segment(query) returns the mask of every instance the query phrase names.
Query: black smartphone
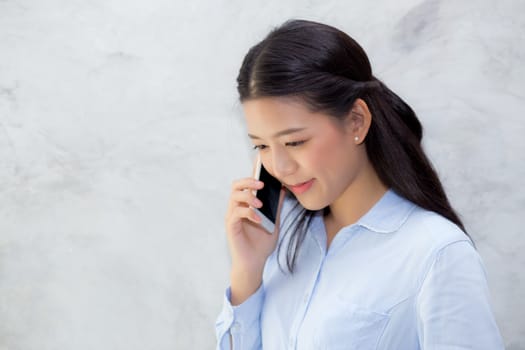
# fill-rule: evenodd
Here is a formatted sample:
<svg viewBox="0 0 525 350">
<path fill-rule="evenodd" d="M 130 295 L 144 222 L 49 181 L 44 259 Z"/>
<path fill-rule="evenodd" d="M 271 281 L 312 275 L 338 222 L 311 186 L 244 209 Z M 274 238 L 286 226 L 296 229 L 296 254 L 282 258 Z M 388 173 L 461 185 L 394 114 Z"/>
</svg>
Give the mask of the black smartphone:
<svg viewBox="0 0 525 350">
<path fill-rule="evenodd" d="M 254 192 L 256 196 L 263 203 L 262 207 L 253 209 L 262 217 L 261 225 L 272 234 L 274 232 L 279 202 L 280 193 L 282 185 L 278 180 L 268 173 L 262 164 L 260 158 L 258 156 L 255 171 L 255 178 L 263 182 L 265 186 L 261 189 Z"/>
</svg>

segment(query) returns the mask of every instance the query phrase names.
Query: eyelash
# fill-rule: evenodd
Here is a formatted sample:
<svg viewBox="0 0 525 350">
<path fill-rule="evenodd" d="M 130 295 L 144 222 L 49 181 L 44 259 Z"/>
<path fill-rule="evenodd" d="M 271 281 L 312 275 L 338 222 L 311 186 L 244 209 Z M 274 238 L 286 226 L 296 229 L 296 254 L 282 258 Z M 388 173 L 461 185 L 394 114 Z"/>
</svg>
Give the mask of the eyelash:
<svg viewBox="0 0 525 350">
<path fill-rule="evenodd" d="M 305 143 L 306 141 L 307 140 L 303 140 L 299 141 L 294 141 L 285 143 L 286 146 L 297 147 Z M 265 145 L 256 145 L 252 148 L 255 150 L 262 150 L 268 147 Z"/>
</svg>

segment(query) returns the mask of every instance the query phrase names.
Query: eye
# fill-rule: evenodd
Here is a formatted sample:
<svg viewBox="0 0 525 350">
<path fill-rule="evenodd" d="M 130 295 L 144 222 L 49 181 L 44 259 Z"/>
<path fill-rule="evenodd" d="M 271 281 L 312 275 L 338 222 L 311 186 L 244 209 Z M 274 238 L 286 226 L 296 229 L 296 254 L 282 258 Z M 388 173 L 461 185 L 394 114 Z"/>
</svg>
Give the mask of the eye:
<svg viewBox="0 0 525 350">
<path fill-rule="evenodd" d="M 303 140 L 299 141 L 287 142 L 286 145 L 289 146 L 296 147 L 301 145 L 305 143 L 306 141 L 307 140 Z"/>
<path fill-rule="evenodd" d="M 264 145 L 254 145 L 253 148 L 255 150 L 262 150 L 266 148 L 268 146 Z"/>
</svg>

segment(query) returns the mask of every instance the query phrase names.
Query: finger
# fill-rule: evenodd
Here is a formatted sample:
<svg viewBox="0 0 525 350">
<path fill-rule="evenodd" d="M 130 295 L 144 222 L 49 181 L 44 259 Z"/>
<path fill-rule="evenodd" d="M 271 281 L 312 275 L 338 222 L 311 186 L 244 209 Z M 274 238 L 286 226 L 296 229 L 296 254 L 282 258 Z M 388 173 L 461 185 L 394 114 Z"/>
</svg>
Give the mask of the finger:
<svg viewBox="0 0 525 350">
<path fill-rule="evenodd" d="M 232 222 L 234 222 L 241 219 L 247 219 L 251 221 L 252 222 L 259 224 L 261 221 L 261 219 L 253 209 L 246 207 L 236 207 L 234 210 L 232 217 Z"/>
<path fill-rule="evenodd" d="M 257 190 L 263 188 L 264 185 L 263 182 L 253 178 L 242 178 L 244 179 L 240 179 L 233 182 L 231 188 L 232 188 L 232 192 L 248 190 Z"/>
<path fill-rule="evenodd" d="M 227 217 L 230 216 L 234 208 L 239 205 L 248 206 L 249 200 L 244 204 L 238 204 L 243 201 L 239 196 L 244 193 L 248 196 L 254 196 L 253 191 L 261 188 L 265 185 L 260 181 L 258 181 L 252 178 L 244 178 L 232 182 L 232 188 L 228 204 L 226 215 Z"/>
<path fill-rule="evenodd" d="M 262 201 L 257 198 L 251 191 L 239 191 L 232 193 L 226 213 L 226 219 L 231 216 L 236 207 L 244 207 L 261 208 L 263 205 Z"/>
<path fill-rule="evenodd" d="M 262 206 L 262 201 L 257 198 L 251 191 L 238 191 L 233 193 L 232 194 L 231 199 L 233 203 L 231 204 L 236 205 L 250 206 L 258 208 Z"/>
</svg>

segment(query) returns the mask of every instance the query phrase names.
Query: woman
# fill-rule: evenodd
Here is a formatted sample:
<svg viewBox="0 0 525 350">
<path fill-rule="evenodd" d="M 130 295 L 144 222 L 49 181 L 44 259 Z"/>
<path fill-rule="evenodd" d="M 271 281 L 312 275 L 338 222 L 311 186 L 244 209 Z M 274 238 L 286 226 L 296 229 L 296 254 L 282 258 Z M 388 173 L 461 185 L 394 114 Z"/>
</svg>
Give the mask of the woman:
<svg viewBox="0 0 525 350">
<path fill-rule="evenodd" d="M 224 306 L 215 326 L 219 349 L 503 349 L 503 344 L 489 304 L 489 295 L 482 262 L 456 213 L 451 207 L 441 184 L 421 146 L 422 127 L 413 110 L 373 75 L 366 53 L 353 39 L 335 28 L 315 22 L 293 20 L 274 30 L 261 42 L 252 48 L 245 57 L 237 79 L 249 135 L 266 169 L 282 183 L 280 216 L 273 234 L 264 230 L 254 209 L 262 205 L 251 192 L 265 185 L 249 177 L 233 182 L 226 222 L 227 237 L 232 258 L 231 284 L 226 293 Z"/>
</svg>

